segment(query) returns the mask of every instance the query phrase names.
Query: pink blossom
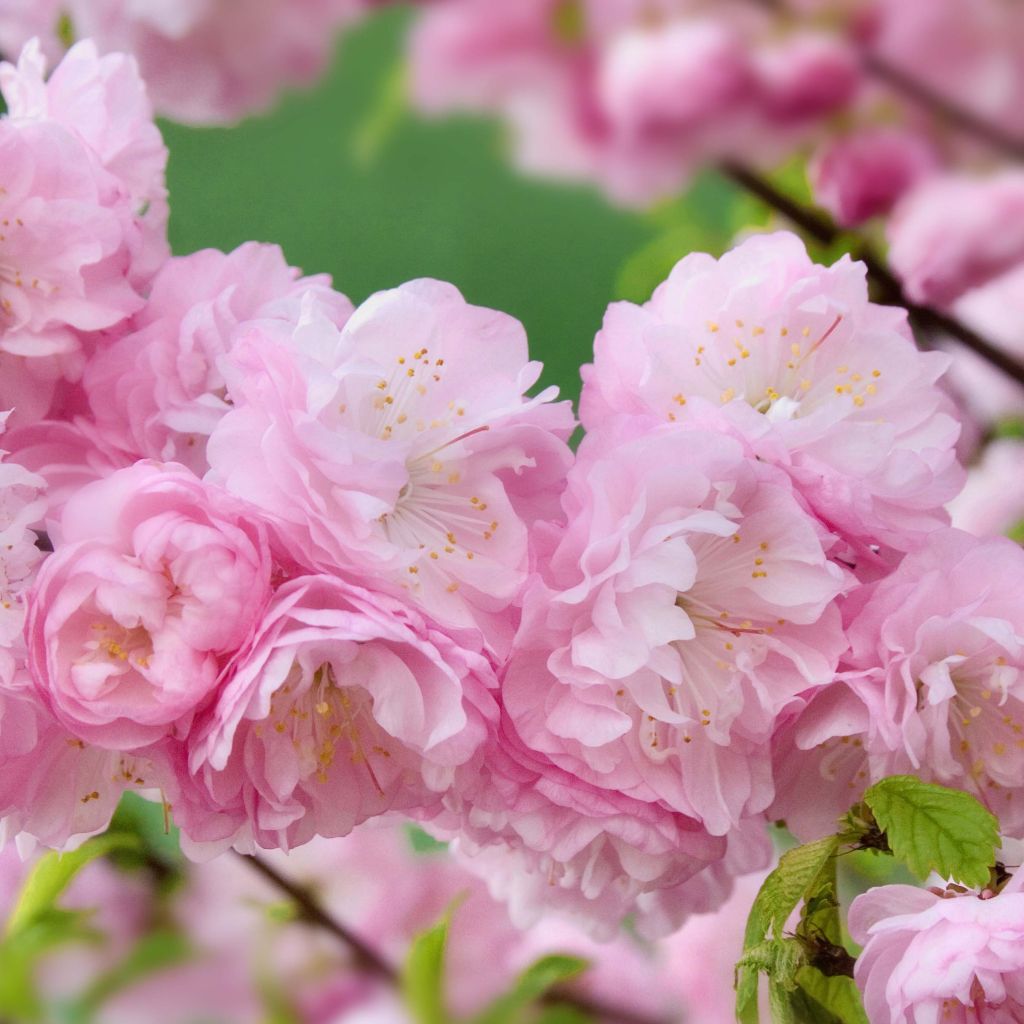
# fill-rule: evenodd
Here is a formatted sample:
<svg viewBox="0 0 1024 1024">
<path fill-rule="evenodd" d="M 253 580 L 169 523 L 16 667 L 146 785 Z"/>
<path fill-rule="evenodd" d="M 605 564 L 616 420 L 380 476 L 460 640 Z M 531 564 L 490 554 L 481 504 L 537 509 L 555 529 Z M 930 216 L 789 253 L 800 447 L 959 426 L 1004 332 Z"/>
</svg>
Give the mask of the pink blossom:
<svg viewBox="0 0 1024 1024">
<path fill-rule="evenodd" d="M 484 765 L 478 773 L 461 776 L 446 798 L 447 812 L 429 825 L 432 832 L 455 840 L 453 847 L 467 868 L 485 879 L 492 895 L 507 904 L 516 927 L 529 928 L 547 913 L 567 918 L 595 937 L 606 941 L 618 931 L 626 917 L 632 915 L 642 931 L 658 932 L 677 927 L 685 913 L 708 909 L 727 889 L 720 876 L 706 877 L 702 871 L 725 857 L 726 841 L 708 834 L 696 820 L 669 809 L 665 804 L 638 800 L 619 790 L 600 788 L 562 769 L 523 743 L 513 724 L 504 714 L 497 734 L 486 747 Z"/>
<path fill-rule="evenodd" d="M 836 34 L 803 30 L 783 38 L 781 42 L 761 48 L 757 55 L 757 91 L 767 117 L 773 122 L 785 125 L 823 117 L 848 106 L 855 96 L 861 81 L 860 61 L 848 41 Z"/>
<path fill-rule="evenodd" d="M 309 307 L 297 326 L 259 324 L 237 343 L 224 369 L 235 407 L 215 428 L 207 446 L 212 478 L 277 518 L 281 535 L 301 561 L 323 570 L 345 569 L 371 575 L 429 608 L 432 616 L 457 626 L 483 624 L 494 646 L 506 645 L 512 628 L 507 613 L 525 581 L 528 564 L 527 531 L 534 519 L 553 513 L 570 454 L 564 442 L 574 425 L 568 403 L 551 404 L 558 390 L 550 387 L 531 399 L 524 394 L 539 377 L 540 364 L 529 362 L 522 325 L 504 314 L 469 305 L 452 285 L 420 280 L 369 298 L 339 331 L 317 308 Z"/>
<path fill-rule="evenodd" d="M 887 215 L 903 194 L 938 166 L 938 153 L 923 137 L 903 127 L 867 126 L 848 134 L 830 139 L 817 151 L 808 171 L 816 199 L 842 226 L 855 226 L 875 216 Z"/>
<path fill-rule="evenodd" d="M 801 506 L 787 475 L 748 456 L 740 443 L 723 435 L 666 425 L 642 433 L 628 419 L 586 436 L 564 500 L 566 527 L 540 559 L 542 577 L 525 596 L 523 625 L 502 687 L 506 706 L 524 740 L 568 771 L 593 785 L 665 805 L 701 821 L 713 835 L 724 835 L 768 806 L 773 794 L 768 745 L 778 716 L 804 692 L 831 681 L 844 641 L 834 600 L 848 584 L 844 572 L 826 557 L 831 540 Z"/>
<path fill-rule="evenodd" d="M 150 0 L 144 6 L 129 0 L 72 0 L 68 5 L 76 33 L 94 39 L 103 52 L 120 51 L 136 56 L 158 111 L 177 120 L 201 123 L 229 122 L 267 107 L 283 87 L 308 83 L 323 69 L 332 53 L 333 34 L 366 6 L 359 0 L 263 0 L 247 3 L 241 11 L 213 0 Z"/>
<path fill-rule="evenodd" d="M 979 539 L 952 529 L 935 532 L 921 550 L 907 556 L 896 571 L 872 589 L 849 627 L 851 670 L 850 683 L 870 710 L 866 742 L 873 779 L 904 772 L 974 792 L 998 817 L 1011 836 L 1024 828 L 1021 781 L 1024 768 L 1024 646 L 1023 594 L 1024 550 L 1005 538 Z"/>
<path fill-rule="evenodd" d="M 61 726 L 27 688 L 0 688 L 0 842 L 18 836 L 29 837 L 50 848 L 65 849 L 78 845 L 83 839 L 106 829 L 124 791 L 163 793 L 166 799 L 174 800 L 176 775 L 171 762 L 159 748 L 130 751 L 107 750 L 84 742 Z"/>
<path fill-rule="evenodd" d="M 135 60 L 118 53 L 100 57 L 92 40 L 73 46 L 55 68 L 48 80 L 44 80 L 46 63 L 35 40 L 24 48 L 16 67 L 9 64 L 0 65 L 0 82 L 11 119 L 20 122 L 51 122 L 60 125 L 80 138 L 118 185 L 117 205 L 123 207 L 132 257 L 131 283 L 143 288 L 170 253 L 166 235 L 168 211 L 165 175 L 168 153 L 153 119 L 153 110 Z"/>
<path fill-rule="evenodd" d="M 1012 534 L 1017 540 L 1024 517 L 1024 443 L 1017 439 L 1008 438 L 994 441 L 986 447 L 979 462 L 970 468 L 964 490 L 949 504 L 953 524 L 956 528 L 981 536 L 993 536 Z"/>
<path fill-rule="evenodd" d="M 589 430 L 616 412 L 661 422 L 700 422 L 712 414 L 745 434 L 758 457 L 784 467 L 802 496 L 823 522 L 854 545 L 906 550 L 948 519 L 940 506 L 958 491 L 963 477 L 953 452 L 959 430 L 948 400 L 935 384 L 949 360 L 915 349 L 902 311 L 869 303 L 863 266 L 845 257 L 830 268 L 813 265 L 798 237 L 780 233 L 750 238 L 717 261 L 700 252 L 683 258 L 647 304 L 613 303 L 595 342 L 595 364 L 585 367 L 580 419 Z"/>
<path fill-rule="evenodd" d="M 340 327 L 351 313 L 351 305 L 344 296 L 332 291 L 326 275 L 301 279 L 300 272 L 288 266 L 279 247 L 248 242 L 228 255 L 211 249 L 169 260 L 155 277 L 146 307 L 133 319 L 129 332 L 97 354 L 87 368 L 84 383 L 96 428 L 108 443 L 136 457 L 182 462 L 200 474 L 206 472 L 205 441 L 232 404 L 218 363 L 252 321 L 273 320 L 292 326 L 299 320 L 301 297 L 309 292 L 329 319 Z"/>
<path fill-rule="evenodd" d="M 1011 169 L 984 178 L 952 174 L 931 179 L 910 192 L 897 207 L 888 226 L 890 264 L 901 279 L 909 298 L 918 302 L 947 305 L 971 289 L 985 284 L 1024 261 L 1024 173 Z"/>
<path fill-rule="evenodd" d="M 1011 1024 L 1024 1018 L 1024 895 L 1019 872 L 1000 893 L 940 892 L 903 885 L 885 885 L 857 897 L 849 913 L 850 934 L 865 946 L 857 961 L 855 977 L 871 1024 L 928 1024 L 940 1020 L 956 1024 Z"/>
<path fill-rule="evenodd" d="M 205 726 L 191 742 L 191 766 L 207 787 L 209 804 L 221 818 L 234 820 L 238 845 L 288 849 L 309 841 L 314 835 L 343 836 L 365 820 L 393 810 L 424 814 L 439 808 L 440 795 L 452 784 L 455 771 L 468 763 L 483 742 L 493 710 L 494 675 L 486 659 L 398 601 L 328 577 L 302 577 L 280 588 L 247 646 L 234 661 Z M 201 806 L 194 826 L 186 817 L 182 825 L 200 842 L 208 837 Z"/>
<path fill-rule="evenodd" d="M 248 640 L 270 596 L 270 553 L 263 530 L 248 509 L 179 466 L 143 462 L 80 490 L 66 506 L 59 549 L 43 564 L 32 593 L 26 630 L 30 666 L 37 688 L 56 717 L 77 737 L 117 751 L 142 747 L 188 727 L 194 713 L 211 694 L 225 661 Z"/>
<path fill-rule="evenodd" d="M 163 166 L 166 156 L 133 65 L 122 57 L 98 59 L 92 46 L 75 46 L 45 85 L 43 62 L 35 45 L 28 45 L 17 68 L 3 64 L 0 79 L 11 113 L 0 122 L 0 163 L 5 168 L 0 188 L 0 218 L 6 226 L 0 234 L 0 365 L 4 379 L 1 404 L 16 407 L 15 421 L 23 424 L 46 415 L 54 404 L 61 381 L 76 381 L 95 342 L 93 333 L 116 326 L 142 306 L 141 290 L 166 253 Z"/>
</svg>

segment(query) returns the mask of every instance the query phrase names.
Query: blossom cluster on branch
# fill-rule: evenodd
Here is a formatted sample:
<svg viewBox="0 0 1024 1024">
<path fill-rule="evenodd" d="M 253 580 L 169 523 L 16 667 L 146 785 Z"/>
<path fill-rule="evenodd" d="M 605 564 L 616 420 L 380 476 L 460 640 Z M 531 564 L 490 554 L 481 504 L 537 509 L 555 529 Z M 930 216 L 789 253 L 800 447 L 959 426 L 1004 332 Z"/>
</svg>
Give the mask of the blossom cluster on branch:
<svg viewBox="0 0 1024 1024">
<path fill-rule="evenodd" d="M 584 372 L 578 419 L 530 359 L 524 327 L 509 315 L 470 304 L 452 284 L 417 279 L 353 305 L 325 276 L 304 277 L 270 244 L 169 256 L 164 151 L 135 59 L 78 42 L 47 77 L 37 41 L 0 72 L 8 113 L 0 123 L 0 405 L 7 410 L 0 480 L 0 838 L 66 849 L 105 829 L 126 790 L 161 802 L 191 855 L 292 849 L 400 815 L 447 841 L 523 924 L 554 911 L 608 939 L 629 919 L 643 937 L 661 937 L 728 900 L 736 878 L 769 865 L 768 821 L 783 819 L 800 839 L 825 835 L 873 782 L 901 772 L 969 791 L 998 816 L 1008 838 L 1024 838 L 1024 552 L 1015 542 L 952 529 L 947 507 L 963 489 L 957 409 L 940 382 L 951 357 L 917 348 L 905 311 L 871 301 L 865 264 L 846 257 L 822 267 L 792 233 L 752 235 L 718 260 L 698 252 L 683 258 L 645 304 L 611 304 Z M 536 153 L 567 154 L 566 124 L 541 124 L 519 72 L 591 113 L 601 131 L 600 172 L 629 163 L 628 185 L 675 187 L 694 140 L 728 155 L 720 128 L 768 121 L 782 138 L 854 101 L 865 69 L 844 41 L 801 34 L 752 50 L 749 37 L 778 13 L 738 2 L 727 18 L 680 21 L 628 5 L 606 24 L 585 4 L 456 2 L 426 10 L 415 45 L 421 57 L 456 52 L 494 88 L 472 87 L 533 131 Z M 892 919 L 883 896 L 863 896 L 852 925 L 868 949 L 857 968 L 874 1021 L 894 1020 L 917 999 L 892 951 L 973 922 L 977 956 L 942 996 L 967 1021 L 1014 1020 L 1024 1002 L 1000 924 L 1020 903 L 1018 881 L 999 892 L 905 895 L 908 919 Z M 970 243 L 991 233 L 966 224 L 964 245 L 938 266 L 976 284 L 1007 267 Z M 828 108 L 805 110 L 795 73 L 836 82 Z M 455 61 L 428 77 L 456 89 L 467 67 Z M 957 292 L 927 273 L 920 294 L 950 301 Z M 988 183 L 1011 206 L 1017 185 L 1010 175 Z M 492 59 L 512 37 L 512 64 Z M 611 97 L 622 109 L 596 110 L 595 97 Z"/>
</svg>

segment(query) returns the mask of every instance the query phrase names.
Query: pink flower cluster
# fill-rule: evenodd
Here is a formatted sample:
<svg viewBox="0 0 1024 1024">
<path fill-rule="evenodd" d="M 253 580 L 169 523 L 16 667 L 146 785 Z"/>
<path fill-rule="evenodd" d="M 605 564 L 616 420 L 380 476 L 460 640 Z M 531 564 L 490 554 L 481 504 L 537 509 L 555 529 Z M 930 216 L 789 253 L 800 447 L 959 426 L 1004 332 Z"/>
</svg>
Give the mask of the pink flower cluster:
<svg viewBox="0 0 1024 1024">
<path fill-rule="evenodd" d="M 1024 65 L 1020 58 L 1024 27 L 1020 6 L 993 0 L 834 0 L 830 3 L 642 0 L 530 0 L 502 6 L 483 0 L 434 0 L 425 4 L 410 41 L 413 101 L 427 115 L 469 110 L 499 116 L 510 132 L 515 161 L 528 174 L 595 184 L 615 202 L 643 206 L 678 194 L 695 171 L 727 160 L 772 169 L 792 157 L 807 158 L 813 195 L 844 228 L 892 214 L 888 229 L 894 267 L 913 301 L 944 304 L 1024 261 L 1022 178 L 1015 162 L 998 161 L 1024 145 Z"/>
<path fill-rule="evenodd" d="M 2 259 L 18 262 L 2 339 L 23 376 L 49 385 L 12 391 L 11 461 L 0 464 L 6 546 L 0 701 L 0 830 L 62 849 L 103 828 L 126 789 L 160 800 L 197 857 L 227 848 L 288 850 L 393 815 L 415 818 L 454 845 L 523 923 L 545 910 L 562 911 L 607 938 L 630 916 L 644 936 L 664 934 L 727 900 L 735 878 L 768 862 L 767 819 L 785 817 L 799 833 L 826 831 L 873 778 L 906 770 L 978 793 L 1014 834 L 1022 834 L 1024 551 L 951 529 L 945 507 L 964 483 L 956 455 L 959 426 L 939 382 L 948 357 L 917 350 L 903 312 L 870 302 L 863 267 L 847 258 L 823 268 L 792 234 L 753 236 L 718 261 L 699 253 L 683 259 L 646 305 L 611 305 L 584 376 L 580 415 L 586 434 L 575 455 L 568 443 L 577 421 L 530 360 L 523 326 L 506 314 L 470 305 L 452 285 L 421 279 L 372 296 L 356 309 L 322 277 L 304 278 L 270 245 L 168 258 L 162 234 L 162 152 L 132 63 L 79 44 L 46 82 L 35 46 L 2 75 L 12 112 L 0 130 L 55 170 L 9 177 L 3 199 L 18 197 Z M 94 222 L 68 213 L 61 187 L 85 170 L 95 177 Z M 37 289 L 26 272 L 46 259 L 64 275 Z M 72 230 L 97 232 L 92 245 L 69 245 Z M 110 293 L 131 299 L 98 319 Z M 54 550 L 44 557 L 32 529 L 45 530 Z"/>
<path fill-rule="evenodd" d="M 60 56 L 67 33 L 93 40 L 102 53 L 128 53 L 137 60 L 159 113 L 177 120 L 196 123 L 230 122 L 268 107 L 282 88 L 310 82 L 323 70 L 331 54 L 335 34 L 369 7 L 375 0 L 260 0 L 230 6 L 214 0 L 149 0 L 142 4 L 128 0 L 1 0 L 0 5 L 0 53 L 15 54 L 33 37 L 40 38 L 51 58 Z"/>
</svg>

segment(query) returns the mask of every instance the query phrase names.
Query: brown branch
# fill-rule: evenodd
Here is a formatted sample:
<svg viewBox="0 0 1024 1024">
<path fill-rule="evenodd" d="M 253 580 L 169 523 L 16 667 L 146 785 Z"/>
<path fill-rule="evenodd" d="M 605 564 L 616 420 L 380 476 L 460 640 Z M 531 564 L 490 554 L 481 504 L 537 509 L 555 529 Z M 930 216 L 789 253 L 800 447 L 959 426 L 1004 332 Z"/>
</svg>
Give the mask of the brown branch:
<svg viewBox="0 0 1024 1024">
<path fill-rule="evenodd" d="M 362 939 L 324 909 L 310 891 L 287 877 L 258 855 L 236 854 L 253 869 L 292 900 L 297 908 L 301 920 L 325 930 L 337 938 L 354 952 L 357 961 L 362 968 L 394 987 L 400 986 L 400 972 Z M 666 1023 L 623 1008 L 608 1006 L 556 987 L 541 1000 L 548 1005 L 566 1005 L 610 1024 L 662 1024 Z"/>
<path fill-rule="evenodd" d="M 861 57 L 864 69 L 870 74 L 907 98 L 925 108 L 934 116 L 984 143 L 991 148 L 1014 160 L 1024 161 L 1024 139 L 1017 137 L 972 111 L 959 105 L 930 86 L 893 65 L 876 53 L 864 51 Z"/>
<path fill-rule="evenodd" d="M 815 240 L 824 245 L 833 245 L 842 238 L 852 238 L 854 243 L 851 255 L 865 263 L 870 279 L 877 285 L 880 301 L 905 308 L 915 326 L 924 330 L 943 332 L 1024 386 L 1024 365 L 952 315 L 911 301 L 905 294 L 899 281 L 864 240 L 836 228 L 830 220 L 815 210 L 805 207 L 782 192 L 761 175 L 737 161 L 727 160 L 718 165 L 724 176 L 774 209 Z"/>
</svg>

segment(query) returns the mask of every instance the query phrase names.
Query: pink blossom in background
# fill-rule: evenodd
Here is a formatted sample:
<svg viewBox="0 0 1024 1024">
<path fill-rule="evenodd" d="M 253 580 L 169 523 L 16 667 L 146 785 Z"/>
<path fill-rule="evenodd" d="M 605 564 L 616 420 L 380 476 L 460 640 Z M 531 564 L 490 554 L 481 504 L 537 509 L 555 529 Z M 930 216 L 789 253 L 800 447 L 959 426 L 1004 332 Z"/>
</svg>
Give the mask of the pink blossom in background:
<svg viewBox="0 0 1024 1024">
<path fill-rule="evenodd" d="M 749 457 L 740 443 L 723 435 L 662 424 L 647 432 L 623 417 L 585 438 L 564 499 L 566 529 L 540 559 L 540 581 L 527 593 L 522 627 L 502 686 L 506 705 L 523 739 L 568 771 L 597 786 L 665 805 L 701 821 L 713 835 L 725 835 L 746 816 L 763 811 L 773 798 L 768 745 L 777 718 L 801 693 L 831 681 L 844 641 L 834 600 L 849 584 L 843 570 L 826 558 L 831 540 L 801 505 L 786 474 Z"/>
<path fill-rule="evenodd" d="M 801 495 L 827 527 L 871 559 L 866 546 L 903 551 L 915 547 L 928 532 L 949 521 L 940 506 L 960 489 L 963 474 L 953 450 L 960 430 L 949 401 L 935 384 L 948 363 L 946 356 L 918 351 L 911 338 L 903 311 L 869 303 L 863 266 L 845 257 L 829 268 L 813 264 L 797 236 L 782 233 L 751 237 L 717 261 L 700 252 L 684 257 L 646 305 L 612 304 L 595 342 L 595 364 L 584 367 L 580 414 L 584 427 L 591 429 L 616 412 L 653 422 L 721 422 L 746 436 L 758 458 L 784 467 Z"/>
<path fill-rule="evenodd" d="M 967 292 L 954 304 L 953 309 L 958 318 L 1018 360 L 1024 355 L 1024 331 L 1020 328 L 1024 313 L 1024 265 L 1017 267 L 986 285 Z M 1021 385 L 966 348 L 951 342 L 947 347 L 954 358 L 947 376 L 948 383 L 969 412 L 983 424 L 990 424 L 1004 418 L 1024 417 L 1024 390 Z"/>
<path fill-rule="evenodd" d="M 817 151 L 807 171 L 816 201 L 831 213 L 838 223 L 844 226 L 855 226 L 873 217 L 888 214 L 902 195 L 940 164 L 936 149 L 925 138 L 902 127 L 867 126 L 825 142 Z"/>
<path fill-rule="evenodd" d="M 343 836 L 359 823 L 392 810 L 428 815 L 440 809 L 440 796 L 452 783 L 456 770 L 469 763 L 483 743 L 497 713 L 490 691 L 497 686 L 488 660 L 396 600 L 326 576 L 297 578 L 279 589 L 247 645 L 231 665 L 218 698 L 201 729 L 190 741 L 191 767 L 207 790 L 207 803 L 219 818 L 233 822 L 238 846 L 290 849 L 318 835 Z M 209 831 L 201 805 L 183 827 L 197 842 L 205 840 Z"/>
<path fill-rule="evenodd" d="M 288 264 L 277 246 L 246 243 L 228 255 L 211 249 L 168 260 L 155 277 L 146 306 L 133 319 L 124 335 L 102 349 L 87 367 L 84 384 L 90 407 L 89 421 L 107 444 L 133 457 L 181 462 L 202 476 L 208 468 L 205 441 L 232 404 L 219 363 L 253 322 L 271 320 L 294 326 L 299 319 L 303 296 L 310 294 L 331 322 L 341 327 L 353 309 L 347 298 L 331 290 L 327 275 L 305 278 Z"/>
<path fill-rule="evenodd" d="M 251 636 L 270 597 L 271 556 L 265 532 L 250 510 L 179 466 L 142 462 L 77 492 L 65 510 L 58 551 L 45 561 L 31 594 L 27 636 L 30 670 L 38 691 L 52 711 L 75 736 L 114 750 L 140 748 L 174 733 L 183 735 L 196 711 L 211 694 L 223 665 Z"/>
<path fill-rule="evenodd" d="M 341 569 L 370 576 L 428 608 L 433 618 L 456 627 L 480 625 L 493 648 L 507 647 L 514 625 L 509 612 L 527 578 L 527 533 L 534 521 L 557 513 L 557 497 L 571 456 L 565 441 L 574 426 L 570 403 L 554 403 L 555 387 L 527 398 L 540 373 L 540 364 L 529 361 L 523 326 L 505 314 L 467 304 L 454 286 L 420 280 L 374 296 L 360 306 L 340 331 L 317 307 L 309 305 L 297 326 L 255 324 L 222 364 L 235 407 L 217 424 L 209 441 L 210 478 L 268 512 L 279 524 L 279 534 L 301 562 L 326 571 Z"/>
<path fill-rule="evenodd" d="M 967 291 L 986 284 L 1024 261 L 1024 171 L 1006 170 L 987 177 L 947 176 L 933 178 L 910 192 L 897 207 L 887 227 L 890 263 L 912 301 L 948 306 Z"/>
<path fill-rule="evenodd" d="M 1018 540 L 1021 526 L 1024 522 L 1024 442 L 1014 437 L 992 441 L 985 449 L 978 463 L 970 468 L 964 489 L 949 505 L 954 527 L 979 536 L 994 536 L 1009 534 Z"/>
<path fill-rule="evenodd" d="M 20 0 L 2 0 L 0 7 L 0 49 L 13 54 L 35 34 L 41 37 L 48 53 L 59 52 L 58 17 L 64 12 L 77 39 L 91 38 L 103 53 L 122 52 L 136 58 L 158 113 L 178 120 L 197 123 L 228 123 L 267 108 L 285 87 L 308 84 L 324 69 L 333 52 L 334 35 L 367 8 L 365 0 L 249 0 L 239 9 L 216 0 L 148 0 L 143 5 L 132 0 L 72 0 L 58 5 L 51 0 L 29 6 Z"/>
<path fill-rule="evenodd" d="M 855 899 L 848 916 L 852 938 L 865 946 L 858 958 L 855 977 L 871 1024 L 927 1024 L 947 1020 L 954 1024 L 1010 1024 L 1024 1018 L 1024 895 L 1020 890 L 1023 876 L 1019 872 L 999 894 L 947 891 L 942 896 L 936 891 L 892 884 L 875 888 Z"/>
<path fill-rule="evenodd" d="M 1016 836 L 1024 826 L 1021 780 L 1024 767 L 1024 690 L 1022 684 L 1024 621 L 1024 550 L 1006 538 L 979 539 L 955 530 L 937 531 L 920 551 L 909 555 L 895 572 L 873 589 L 849 627 L 851 668 L 850 683 L 870 710 L 866 742 L 873 781 L 891 774 L 912 773 L 931 781 L 972 792 L 997 815 L 1006 833 Z"/>
</svg>

